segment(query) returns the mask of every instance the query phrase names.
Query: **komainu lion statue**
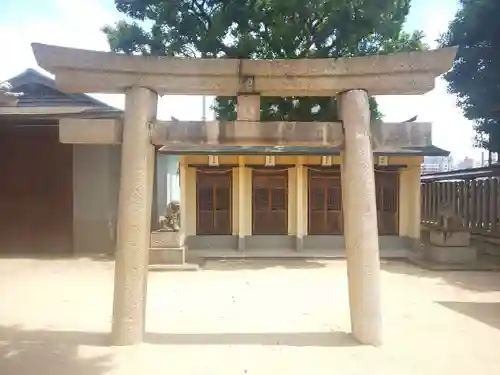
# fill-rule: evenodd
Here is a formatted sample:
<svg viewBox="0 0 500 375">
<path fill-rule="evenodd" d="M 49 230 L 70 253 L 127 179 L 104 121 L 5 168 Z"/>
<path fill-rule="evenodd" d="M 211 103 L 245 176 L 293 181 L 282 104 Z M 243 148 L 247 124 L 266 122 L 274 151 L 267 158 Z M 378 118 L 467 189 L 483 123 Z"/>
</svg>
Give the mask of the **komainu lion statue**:
<svg viewBox="0 0 500 375">
<path fill-rule="evenodd" d="M 438 226 L 443 230 L 444 234 L 445 240 L 449 232 L 464 230 L 464 224 L 462 218 L 458 215 L 456 213 L 453 206 L 448 202 L 440 202 L 439 206 L 438 215 Z"/>
<path fill-rule="evenodd" d="M 177 201 L 173 201 L 167 204 L 165 216 L 160 217 L 160 224 L 161 228 L 168 231 L 177 232 L 180 230 L 180 203 Z"/>
</svg>

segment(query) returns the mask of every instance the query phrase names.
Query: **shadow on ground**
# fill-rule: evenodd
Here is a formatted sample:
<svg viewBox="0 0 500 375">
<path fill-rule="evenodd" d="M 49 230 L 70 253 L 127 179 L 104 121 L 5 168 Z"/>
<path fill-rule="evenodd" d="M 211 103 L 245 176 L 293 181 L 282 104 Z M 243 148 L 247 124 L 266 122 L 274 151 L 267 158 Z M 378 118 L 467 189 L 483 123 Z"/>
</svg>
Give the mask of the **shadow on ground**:
<svg viewBox="0 0 500 375">
<path fill-rule="evenodd" d="M 114 260 L 114 256 L 111 254 L 87 254 L 83 255 L 73 254 L 49 253 L 14 253 L 4 252 L 0 251 L 0 260 L 5 259 L 28 260 L 46 261 L 59 260 L 89 260 L 101 262 L 112 261 Z"/>
<path fill-rule="evenodd" d="M 148 343 L 160 345 L 247 345 L 270 346 L 314 347 L 347 347 L 360 345 L 347 333 L 339 331 L 331 332 L 305 332 L 253 333 L 219 333 L 187 334 L 181 333 L 177 334 L 169 333 L 147 333 L 145 341 Z"/>
<path fill-rule="evenodd" d="M 98 332 L 35 330 L 23 330 L 16 327 L 0 327 L 0 374 L 38 374 L 40 369 L 44 369 L 45 374 L 97 375 L 107 370 L 110 358 L 109 354 L 101 357 L 90 359 L 82 359 L 78 354 L 78 346 L 106 347 L 110 345 L 108 333 Z M 225 333 L 171 333 L 149 332 L 145 334 L 144 343 L 158 345 L 240 345 L 310 347 L 350 347 L 359 345 L 348 333 L 341 331 L 329 332 L 263 332 L 241 333 L 237 332 Z"/>
<path fill-rule="evenodd" d="M 458 313 L 469 317 L 488 325 L 493 328 L 500 329 L 500 302 L 469 302 L 447 301 L 438 301 L 437 303 L 445 307 Z"/>
<path fill-rule="evenodd" d="M 201 268 L 204 270 L 229 271 L 252 270 L 258 270 L 272 268 L 299 269 L 304 269 L 323 268 L 327 266 L 328 263 L 314 260 L 300 259 L 284 259 L 255 258 L 251 259 L 230 259 L 226 260 L 222 259 L 209 259 L 199 263 Z"/>
<path fill-rule="evenodd" d="M 409 275 L 420 278 L 433 278 L 440 279 L 445 283 L 462 288 L 467 290 L 483 292 L 500 291 L 500 273 L 491 271 L 469 271 L 465 270 L 455 271 L 437 270 L 439 271 L 428 270 L 415 265 L 407 261 L 382 261 L 381 266 L 382 270 L 389 273 Z"/>
<path fill-rule="evenodd" d="M 42 374 L 53 375 L 102 375 L 110 369 L 110 354 L 89 358 L 85 358 L 79 355 L 78 349 L 79 345 L 102 345 L 102 337 L 82 332 L 68 332 L 36 331 L 24 330 L 16 326 L 0 327 L 0 375 L 38 375 Z"/>
</svg>

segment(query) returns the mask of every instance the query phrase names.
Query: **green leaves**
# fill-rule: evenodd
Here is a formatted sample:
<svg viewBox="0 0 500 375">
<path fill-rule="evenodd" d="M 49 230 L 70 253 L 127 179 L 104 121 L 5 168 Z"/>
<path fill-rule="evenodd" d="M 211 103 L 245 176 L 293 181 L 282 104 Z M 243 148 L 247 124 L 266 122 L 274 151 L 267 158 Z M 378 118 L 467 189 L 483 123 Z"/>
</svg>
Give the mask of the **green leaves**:
<svg viewBox="0 0 500 375">
<path fill-rule="evenodd" d="M 498 21 L 500 17 L 500 3 L 496 0 L 461 0 L 462 7 L 457 13 L 454 20 L 450 23 L 448 31 L 441 37 L 440 44 L 444 46 L 458 45 L 459 49 L 457 57 L 452 70 L 443 76 L 448 83 L 448 90 L 457 96 L 457 104 L 462 110 L 466 118 L 475 122 L 475 129 L 478 135 L 476 139 L 476 146 L 485 147 L 495 152 L 500 152 L 500 25 Z"/>
<path fill-rule="evenodd" d="M 278 58 L 310 58 L 356 56 L 389 53 L 427 48 L 422 42 L 422 33 L 407 34 L 400 31 L 410 8 L 410 0 L 115 0 L 116 8 L 133 21 L 121 21 L 113 26 L 106 26 L 103 30 L 106 34 L 112 50 L 121 52 L 177 56 L 269 59 Z M 263 120 L 282 120 L 323 121 L 336 119 L 335 98 L 262 98 L 261 115 Z M 235 98 L 217 98 L 214 108 L 217 118 L 235 119 Z M 376 109 L 376 103 L 372 99 L 372 115 L 379 119 L 381 115 Z"/>
</svg>

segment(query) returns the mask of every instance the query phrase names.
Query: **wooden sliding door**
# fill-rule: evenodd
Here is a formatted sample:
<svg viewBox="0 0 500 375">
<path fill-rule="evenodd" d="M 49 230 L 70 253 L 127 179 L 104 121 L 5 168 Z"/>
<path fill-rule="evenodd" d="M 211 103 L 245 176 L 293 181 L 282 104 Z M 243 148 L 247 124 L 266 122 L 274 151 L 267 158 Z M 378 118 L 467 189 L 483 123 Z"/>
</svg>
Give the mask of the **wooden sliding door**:
<svg viewBox="0 0 500 375">
<path fill-rule="evenodd" d="M 376 200 L 379 235 L 399 235 L 399 175 L 398 171 L 375 171 Z"/>
<path fill-rule="evenodd" d="M 288 235 L 288 170 L 254 170 L 252 177 L 253 192 L 252 197 L 253 217 L 253 234 L 280 235 Z"/>
<path fill-rule="evenodd" d="M 230 169 L 226 170 L 197 170 L 196 202 L 197 212 L 197 235 L 228 235 L 232 234 L 231 205 L 232 173 Z"/>
<path fill-rule="evenodd" d="M 342 202 L 341 179 L 340 170 L 327 171 L 317 171 L 309 170 L 308 177 L 308 232 L 312 235 L 341 235 L 343 231 Z"/>
</svg>

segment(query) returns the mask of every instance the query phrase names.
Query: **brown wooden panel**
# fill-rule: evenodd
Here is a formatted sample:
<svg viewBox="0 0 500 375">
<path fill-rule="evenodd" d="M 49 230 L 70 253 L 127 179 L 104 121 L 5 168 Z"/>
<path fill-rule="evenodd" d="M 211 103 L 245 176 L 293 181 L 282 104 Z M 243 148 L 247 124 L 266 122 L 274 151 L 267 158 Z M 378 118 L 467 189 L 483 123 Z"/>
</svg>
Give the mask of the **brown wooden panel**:
<svg viewBox="0 0 500 375">
<path fill-rule="evenodd" d="M 232 232 L 232 207 L 231 205 L 232 175 L 231 169 L 222 170 L 205 170 L 199 169 L 197 172 L 197 192 L 196 196 L 197 202 L 197 234 L 204 235 L 230 235 Z"/>
<path fill-rule="evenodd" d="M 22 124 L 13 125 L 3 124 L 0 131 L 0 251 L 12 253 L 68 253 L 72 251 L 73 207 L 73 191 L 72 146 L 59 143 L 57 126 L 36 125 L 26 126 Z"/>
<path fill-rule="evenodd" d="M 343 233 L 342 196 L 340 171 L 323 169 L 325 170 L 309 170 L 308 209 L 308 232 L 312 235 L 339 235 Z M 399 173 L 396 171 L 375 171 L 377 215 L 379 231 L 379 235 L 397 235 L 399 232 Z"/>
<path fill-rule="evenodd" d="M 308 233 L 314 235 L 338 235 L 342 234 L 343 228 L 342 205 L 342 198 L 340 172 L 339 170 L 309 170 L 308 179 L 308 202 L 309 200 L 308 208 Z"/>
<path fill-rule="evenodd" d="M 284 235 L 288 234 L 288 170 L 254 170 L 252 176 L 252 181 L 253 189 L 252 193 L 253 227 L 253 234 Z"/>
<path fill-rule="evenodd" d="M 375 172 L 376 195 L 377 215 L 378 221 L 379 235 L 399 235 L 399 173 L 395 172 L 379 171 Z"/>
</svg>

